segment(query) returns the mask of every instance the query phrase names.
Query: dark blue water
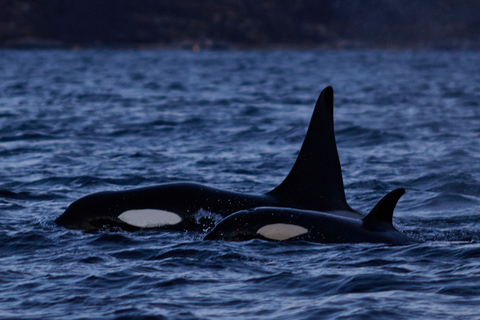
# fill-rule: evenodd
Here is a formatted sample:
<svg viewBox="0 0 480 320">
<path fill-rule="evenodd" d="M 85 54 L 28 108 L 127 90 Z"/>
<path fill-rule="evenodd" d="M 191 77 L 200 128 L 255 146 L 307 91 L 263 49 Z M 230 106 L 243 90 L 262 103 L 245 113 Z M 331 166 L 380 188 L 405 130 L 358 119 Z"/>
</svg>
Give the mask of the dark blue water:
<svg viewBox="0 0 480 320">
<path fill-rule="evenodd" d="M 11 319 L 153 318 L 158 319 L 311 319 L 330 318 L 389 319 L 436 318 L 465 319 L 479 318 L 480 290 L 480 52 L 312 51 L 193 52 L 179 51 L 86 51 L 0 51 L 0 318 Z M 194 181 L 233 191 L 263 193 L 280 183 L 293 164 L 301 144 L 319 91 L 328 85 L 334 86 L 336 134 L 348 201 L 353 208 L 367 213 L 386 192 L 403 186 L 408 192 L 400 201 L 393 217 L 396 227 L 425 243 L 412 245 L 280 243 L 253 241 L 240 243 L 202 242 L 203 234 L 149 231 L 130 233 L 71 231 L 58 226 L 53 222 L 73 200 L 96 191 L 124 189 L 175 181 Z"/>
</svg>

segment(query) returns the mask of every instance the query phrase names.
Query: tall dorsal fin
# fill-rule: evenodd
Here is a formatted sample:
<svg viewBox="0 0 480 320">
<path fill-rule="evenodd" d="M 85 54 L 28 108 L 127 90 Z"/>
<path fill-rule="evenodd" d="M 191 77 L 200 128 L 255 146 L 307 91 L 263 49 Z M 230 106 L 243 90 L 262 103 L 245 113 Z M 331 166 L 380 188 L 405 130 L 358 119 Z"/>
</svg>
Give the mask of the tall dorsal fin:
<svg viewBox="0 0 480 320">
<path fill-rule="evenodd" d="M 385 229 L 394 228 L 392 220 L 394 210 L 397 203 L 400 198 L 405 192 L 404 188 L 400 188 L 392 191 L 383 197 L 363 220 L 364 226 L 369 229 L 374 229 L 378 230 Z"/>
<path fill-rule="evenodd" d="M 295 163 L 289 174 L 281 184 L 268 194 L 285 199 L 290 199 L 295 203 L 311 210 L 326 211 L 342 210 L 353 211 L 349 206 L 346 201 L 340 163 L 336 145 L 333 120 L 333 89 L 329 86 L 321 92 L 316 104 L 305 139 Z"/>
</svg>

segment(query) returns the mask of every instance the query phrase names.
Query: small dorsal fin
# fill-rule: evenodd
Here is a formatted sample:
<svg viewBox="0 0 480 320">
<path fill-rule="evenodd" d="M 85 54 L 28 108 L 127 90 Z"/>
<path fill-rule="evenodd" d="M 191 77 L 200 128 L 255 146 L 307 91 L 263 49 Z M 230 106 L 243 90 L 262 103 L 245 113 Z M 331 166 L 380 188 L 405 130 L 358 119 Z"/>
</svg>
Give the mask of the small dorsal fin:
<svg viewBox="0 0 480 320">
<path fill-rule="evenodd" d="M 392 220 L 394 210 L 397 203 L 400 198 L 405 192 L 404 188 L 399 188 L 392 191 L 383 197 L 363 220 L 364 226 L 370 229 L 379 229 L 394 228 Z"/>
<path fill-rule="evenodd" d="M 268 194 L 285 199 L 291 199 L 291 201 L 308 209 L 322 211 L 331 211 L 340 210 L 353 211 L 346 202 L 341 169 L 335 139 L 333 117 L 334 96 L 332 87 L 328 86 L 320 94 L 315 107 L 305 139 L 295 163 L 289 174 L 281 184 Z"/>
</svg>

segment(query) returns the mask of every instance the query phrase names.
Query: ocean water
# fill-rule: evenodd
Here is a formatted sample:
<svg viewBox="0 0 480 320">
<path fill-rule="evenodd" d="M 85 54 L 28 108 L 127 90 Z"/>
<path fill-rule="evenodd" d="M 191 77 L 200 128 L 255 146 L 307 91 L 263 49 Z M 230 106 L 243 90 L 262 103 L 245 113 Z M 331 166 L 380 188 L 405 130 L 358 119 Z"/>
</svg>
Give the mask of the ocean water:
<svg viewBox="0 0 480 320">
<path fill-rule="evenodd" d="M 0 50 L 0 319 L 343 319 L 469 319 L 480 318 L 480 66 L 480 52 L 398 51 L 207 51 L 147 50 L 13 51 Z M 407 190 L 393 214 L 395 227 L 424 242 L 412 245 L 291 243 L 256 241 L 240 242 L 202 241 L 204 233 L 182 233 L 151 230 L 136 232 L 88 232 L 67 230 L 53 222 L 74 199 L 97 191 L 125 189 L 177 181 L 193 181 L 239 192 L 264 193 L 280 183 L 292 166 L 302 142 L 318 93 L 329 84 L 335 89 L 335 128 L 348 203 L 354 208 L 366 214 L 385 193 L 401 186 Z"/>
</svg>

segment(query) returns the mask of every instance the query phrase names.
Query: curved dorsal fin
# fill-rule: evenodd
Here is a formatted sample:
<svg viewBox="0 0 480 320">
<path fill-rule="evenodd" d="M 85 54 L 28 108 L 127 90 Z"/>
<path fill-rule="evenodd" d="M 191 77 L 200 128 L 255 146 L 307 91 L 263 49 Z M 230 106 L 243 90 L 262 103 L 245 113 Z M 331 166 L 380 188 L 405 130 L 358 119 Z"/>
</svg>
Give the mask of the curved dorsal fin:
<svg viewBox="0 0 480 320">
<path fill-rule="evenodd" d="M 316 104 L 305 139 L 295 163 L 289 174 L 281 184 L 268 194 L 290 200 L 311 210 L 326 211 L 344 210 L 353 211 L 349 206 L 346 201 L 340 163 L 335 140 L 333 117 L 333 89 L 329 86 L 321 92 Z"/>
<path fill-rule="evenodd" d="M 399 188 L 392 191 L 383 197 L 363 220 L 364 226 L 370 229 L 379 229 L 394 228 L 392 220 L 394 210 L 397 203 L 401 196 L 405 193 L 405 189 Z"/>
</svg>

